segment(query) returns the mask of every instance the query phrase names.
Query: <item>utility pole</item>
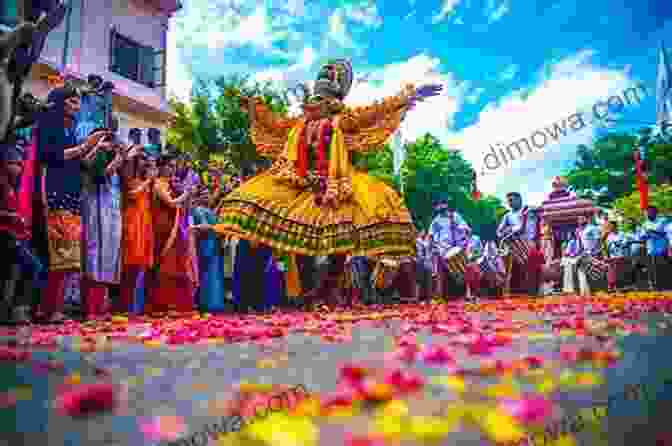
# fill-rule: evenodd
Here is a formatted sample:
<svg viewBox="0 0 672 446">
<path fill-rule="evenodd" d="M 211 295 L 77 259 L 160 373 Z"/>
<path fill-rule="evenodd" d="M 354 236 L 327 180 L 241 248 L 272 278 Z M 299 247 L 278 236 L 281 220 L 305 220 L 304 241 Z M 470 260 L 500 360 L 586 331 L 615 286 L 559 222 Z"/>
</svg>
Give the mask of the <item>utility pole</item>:
<svg viewBox="0 0 672 446">
<path fill-rule="evenodd" d="M 65 24 L 64 41 L 61 67 L 62 75 L 65 75 L 66 68 L 67 64 L 67 60 L 69 48 L 69 44 L 71 28 L 72 4 L 74 0 L 70 0 L 67 6 L 67 11 L 65 20 Z"/>
</svg>

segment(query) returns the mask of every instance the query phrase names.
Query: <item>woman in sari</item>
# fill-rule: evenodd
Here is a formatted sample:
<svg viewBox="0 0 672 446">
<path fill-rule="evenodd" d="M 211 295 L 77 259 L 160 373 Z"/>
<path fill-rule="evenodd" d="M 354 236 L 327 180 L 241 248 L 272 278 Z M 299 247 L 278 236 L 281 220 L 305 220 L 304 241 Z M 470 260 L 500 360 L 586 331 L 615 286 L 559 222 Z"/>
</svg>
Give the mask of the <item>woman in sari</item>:
<svg viewBox="0 0 672 446">
<path fill-rule="evenodd" d="M 176 168 L 176 156 L 165 153 L 158 161 L 159 177 L 155 180 L 153 190 L 154 200 L 152 214 L 152 220 L 154 231 L 155 253 L 155 265 L 149 286 L 147 313 L 163 313 L 171 311 L 179 313 L 185 313 L 194 311 L 193 286 L 199 280 L 195 276 L 187 237 L 182 237 L 180 225 L 186 205 L 192 193 L 192 189 L 187 190 L 176 198 L 172 192 L 170 183 Z"/>
<path fill-rule="evenodd" d="M 118 172 L 124 162 L 125 148 L 113 143 L 110 150 L 93 149 L 83 160 L 81 213 L 82 213 L 82 296 L 86 314 L 90 318 L 103 318 L 108 311 L 109 287 L 120 283 L 121 259 L 120 255 L 122 231 L 121 200 L 121 181 Z"/>
<path fill-rule="evenodd" d="M 198 306 L 201 312 L 223 312 L 226 308 L 225 292 L 224 257 L 222 251 L 222 246 L 218 236 L 212 231 L 196 234 L 191 230 L 190 237 L 198 237 L 197 246 L 197 251 L 199 262 L 200 287 L 198 293 Z M 204 189 L 200 193 L 196 202 L 196 206 L 192 211 L 193 221 L 195 225 L 216 223 L 217 218 L 213 211 L 208 207 L 209 197 L 208 190 Z"/>
<path fill-rule="evenodd" d="M 80 271 L 81 263 L 81 219 L 80 215 L 81 183 L 81 158 L 98 145 L 105 149 L 108 145 L 100 140 L 111 133 L 107 131 L 95 132 L 78 145 L 75 134 L 75 116 L 80 107 L 79 91 L 69 86 L 54 88 L 48 95 L 47 102 L 52 104 L 50 110 L 41 118 L 36 131 L 37 135 L 36 153 L 27 157 L 36 164 L 31 170 L 35 177 L 26 176 L 22 180 L 22 185 L 33 186 L 21 190 L 32 194 L 32 200 L 24 194 L 22 207 L 31 223 L 35 250 L 43 265 L 48 265 L 45 288 L 40 302 L 37 317 L 52 322 L 63 321 L 65 283 L 68 273 Z M 30 210 L 29 217 L 27 210 L 30 204 Z"/>
<path fill-rule="evenodd" d="M 141 300 L 137 294 L 141 288 L 139 281 L 154 263 L 154 238 L 152 218 L 152 208 L 153 178 L 149 169 L 148 157 L 143 147 L 133 146 L 128 153 L 126 162 L 122 169 L 123 190 L 122 245 L 122 267 L 120 300 L 115 306 L 114 311 L 124 313 L 139 309 L 137 303 Z"/>
</svg>

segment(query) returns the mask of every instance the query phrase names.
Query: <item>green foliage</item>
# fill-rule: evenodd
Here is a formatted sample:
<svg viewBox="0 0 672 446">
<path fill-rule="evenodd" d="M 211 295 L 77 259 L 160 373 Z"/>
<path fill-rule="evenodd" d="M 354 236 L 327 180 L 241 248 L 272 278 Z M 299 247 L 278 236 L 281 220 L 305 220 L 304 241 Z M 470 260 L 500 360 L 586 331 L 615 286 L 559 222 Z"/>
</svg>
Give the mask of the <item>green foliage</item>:
<svg viewBox="0 0 672 446">
<path fill-rule="evenodd" d="M 639 192 L 637 191 L 624 197 L 617 199 L 614 203 L 614 208 L 625 218 L 624 229 L 628 230 L 632 230 L 634 226 L 642 223 L 645 217 L 643 213 L 640 209 L 640 205 Z M 664 215 L 668 215 L 672 213 L 672 185 L 668 184 L 665 184 L 651 187 L 649 193 L 649 203 L 659 209 L 659 214 Z"/>
<path fill-rule="evenodd" d="M 389 145 L 379 151 L 363 155 L 353 156 L 353 165 L 357 168 L 366 170 L 372 175 L 386 182 L 399 191 L 403 179 L 405 201 L 419 229 L 427 229 L 432 220 L 432 205 L 435 200 L 445 199 L 458 209 L 473 228 L 476 233 L 481 234 L 492 231 L 497 219 L 497 212 L 504 212 L 501 203 L 497 198 L 487 196 L 475 202 L 471 197 L 471 182 L 473 171 L 470 165 L 458 151 L 447 150 L 431 135 L 427 135 L 406 146 L 406 158 L 401 170 L 401 178 L 393 174 L 393 155 Z"/>
<path fill-rule="evenodd" d="M 595 141 L 591 147 L 580 144 L 577 153 L 577 159 L 573 168 L 565 174 L 571 187 L 579 196 L 593 199 L 598 206 L 609 206 L 617 199 L 632 194 L 635 190 L 635 176 L 633 156 L 633 149 L 637 144 L 638 136 L 626 134 L 611 134 Z M 650 184 L 658 184 L 666 181 L 672 174 L 672 145 L 665 138 L 655 137 L 647 138 L 648 129 L 639 132 L 644 139 L 646 148 L 645 153 L 648 164 Z"/>
<path fill-rule="evenodd" d="M 248 168 L 261 160 L 249 136 L 249 119 L 239 100 L 240 96 L 259 97 L 276 112 L 283 114 L 287 113 L 288 101 L 286 94 L 277 91 L 271 83 L 251 82 L 247 76 L 222 76 L 211 82 L 200 80 L 193 90 L 188 105 L 172 99 L 171 104 L 176 114 L 175 126 L 168 131 L 167 141 L 182 151 L 189 153 L 203 164 L 214 158 L 226 160 L 232 171 L 239 171 L 243 168 Z"/>
</svg>

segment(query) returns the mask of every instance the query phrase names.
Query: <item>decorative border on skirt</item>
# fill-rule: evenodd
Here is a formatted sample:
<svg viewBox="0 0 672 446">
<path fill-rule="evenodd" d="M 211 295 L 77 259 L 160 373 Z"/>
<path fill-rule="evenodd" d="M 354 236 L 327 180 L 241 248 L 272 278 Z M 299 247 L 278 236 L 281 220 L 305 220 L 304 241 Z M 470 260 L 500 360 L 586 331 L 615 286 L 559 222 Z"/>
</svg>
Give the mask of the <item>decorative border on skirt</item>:
<svg viewBox="0 0 672 446">
<path fill-rule="evenodd" d="M 250 202 L 227 200 L 220 209 L 220 222 L 218 226 L 227 235 L 262 243 L 279 250 L 304 255 L 315 256 L 339 254 L 349 254 L 357 256 L 406 256 L 415 254 L 415 245 L 416 231 L 412 223 L 406 223 L 383 221 L 364 227 L 355 227 L 352 223 L 342 222 L 326 225 L 320 227 L 290 220 Z"/>
</svg>

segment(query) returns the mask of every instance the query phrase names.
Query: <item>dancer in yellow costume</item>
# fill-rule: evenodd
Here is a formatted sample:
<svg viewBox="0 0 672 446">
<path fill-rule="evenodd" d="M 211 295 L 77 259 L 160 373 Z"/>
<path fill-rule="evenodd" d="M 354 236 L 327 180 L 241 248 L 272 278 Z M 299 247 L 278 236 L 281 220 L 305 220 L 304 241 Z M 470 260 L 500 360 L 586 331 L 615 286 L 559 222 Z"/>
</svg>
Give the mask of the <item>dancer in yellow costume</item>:
<svg viewBox="0 0 672 446">
<path fill-rule="evenodd" d="M 366 256 L 405 256 L 414 253 L 416 233 L 411 217 L 400 196 L 391 187 L 361 171 L 354 169 L 350 159 L 351 152 L 367 152 L 381 149 L 400 124 L 407 110 L 424 98 L 438 94 L 440 86 L 429 85 L 418 89 L 408 85 L 402 93 L 370 106 L 351 109 L 342 104 L 352 85 L 353 73 L 349 61 L 336 60 L 321 68 L 312 95 L 304 85 L 303 116 L 288 118 L 276 114 L 260 100 L 244 98 L 250 116 L 252 141 L 256 144 L 258 153 L 275 161 L 271 168 L 247 181 L 224 198 L 219 209 L 220 223 L 212 228 L 220 234 L 262 243 L 285 252 L 309 256 L 346 254 Z"/>
</svg>

